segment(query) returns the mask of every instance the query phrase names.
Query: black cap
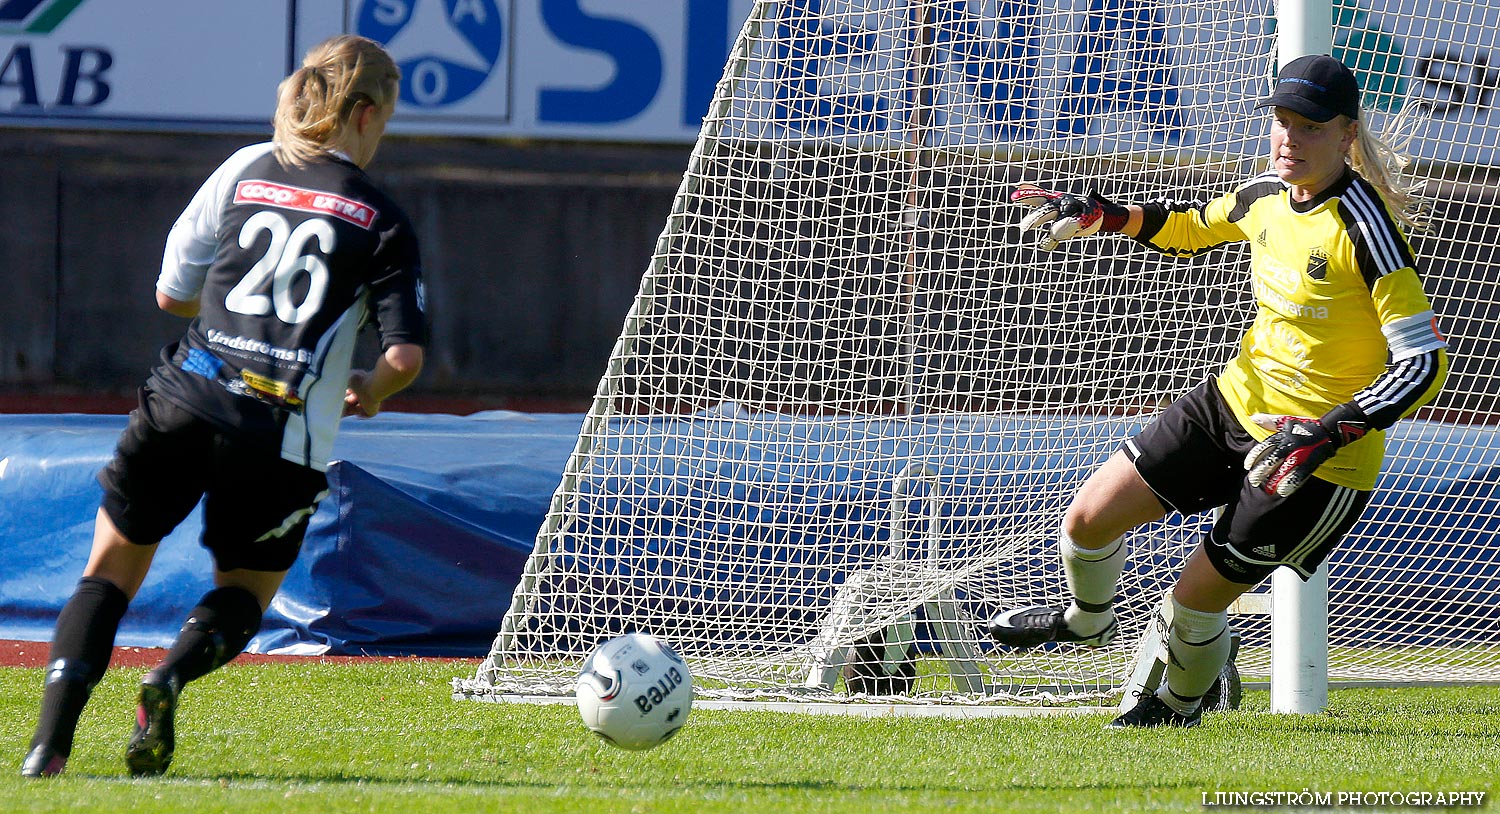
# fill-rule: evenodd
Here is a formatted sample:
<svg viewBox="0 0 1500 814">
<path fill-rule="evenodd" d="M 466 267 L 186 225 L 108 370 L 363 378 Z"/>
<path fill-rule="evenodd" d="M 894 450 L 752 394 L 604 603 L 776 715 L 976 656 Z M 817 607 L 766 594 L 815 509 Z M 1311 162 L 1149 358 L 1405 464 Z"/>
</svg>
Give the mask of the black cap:
<svg viewBox="0 0 1500 814">
<path fill-rule="evenodd" d="M 1280 71 L 1273 95 L 1258 102 L 1256 107 L 1286 107 L 1314 121 L 1325 122 L 1340 114 L 1356 120 L 1359 116 L 1359 103 L 1360 91 L 1357 79 L 1345 65 L 1330 56 L 1308 55 L 1293 60 Z"/>
</svg>

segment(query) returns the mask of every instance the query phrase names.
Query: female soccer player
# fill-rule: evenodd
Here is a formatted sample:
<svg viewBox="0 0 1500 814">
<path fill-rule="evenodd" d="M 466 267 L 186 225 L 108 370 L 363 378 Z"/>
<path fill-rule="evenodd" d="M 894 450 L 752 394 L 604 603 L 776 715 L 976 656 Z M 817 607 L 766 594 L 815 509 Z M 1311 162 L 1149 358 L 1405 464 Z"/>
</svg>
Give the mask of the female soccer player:
<svg viewBox="0 0 1500 814">
<path fill-rule="evenodd" d="M 1339 60 L 1317 55 L 1298 58 L 1281 71 L 1274 94 L 1257 105 L 1273 108 L 1269 170 L 1205 205 L 1162 203 L 1122 206 L 1092 194 L 1087 198 L 1028 187 L 1015 191 L 1012 200 L 1037 207 L 1022 227 L 1044 226 L 1043 248 L 1100 231 L 1120 232 L 1164 254 L 1186 257 L 1235 241 L 1249 241 L 1257 317 L 1227 368 L 1175 402 L 1089 477 L 1065 513 L 1058 543 L 1072 602 L 1067 608 L 1031 607 L 1008 610 L 989 621 L 991 636 L 1002 644 L 1023 648 L 1054 640 L 1103 647 L 1117 630 L 1112 604 L 1126 557 L 1123 534 L 1172 510 L 1185 515 L 1223 506 L 1223 512 L 1184 565 L 1174 588 L 1166 681 L 1110 727 L 1194 726 L 1200 722 L 1202 697 L 1219 675 L 1230 650 L 1226 608 L 1281 565 L 1308 579 L 1366 507 L 1384 456 L 1383 430 L 1433 398 L 1446 378 L 1446 346 L 1416 272 L 1415 259 L 1401 227 L 1413 225 L 1411 197 L 1395 180 L 1401 157 L 1363 125 L 1357 79 Z"/>
<path fill-rule="evenodd" d="M 398 98 L 399 69 L 377 42 L 340 35 L 311 48 L 301 68 L 280 84 L 273 141 L 238 150 L 208 178 L 169 233 L 155 295 L 160 309 L 192 320 L 182 339 L 167 348 L 142 389 L 112 461 L 98 476 L 104 490 L 90 556 L 76 591 L 60 613 L 50 651 L 39 723 L 20 773 L 32 777 L 56 775 L 64 769 L 82 708 L 107 667 L 119 622 L 150 568 L 158 544 L 204 498 L 202 543 L 215 559 L 214 585 L 188 617 L 168 655 L 144 678 L 125 760 L 133 775 L 164 773 L 174 754 L 174 713 L 183 686 L 235 658 L 259 629 L 264 612 L 298 553 L 310 517 L 327 491 L 325 471 L 340 419 L 346 413 L 373 417 L 386 399 L 411 383 L 421 370 L 426 333 L 417 242 L 407 217 L 361 170 L 373 159 Z M 372 370 L 351 370 L 355 334 L 368 316 L 378 325 L 383 351 Z"/>
</svg>

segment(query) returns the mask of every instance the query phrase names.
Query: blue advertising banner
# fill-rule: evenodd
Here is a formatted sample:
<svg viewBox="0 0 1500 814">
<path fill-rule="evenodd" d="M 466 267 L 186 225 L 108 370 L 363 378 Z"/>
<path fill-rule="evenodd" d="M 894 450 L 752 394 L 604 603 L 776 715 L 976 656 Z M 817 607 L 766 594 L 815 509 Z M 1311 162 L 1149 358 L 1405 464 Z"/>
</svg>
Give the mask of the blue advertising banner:
<svg viewBox="0 0 1500 814">
<path fill-rule="evenodd" d="M 190 0 L 0 0 L 0 126 L 94 127 L 197 131 L 267 129 L 278 84 L 310 45 L 340 31 L 359 33 L 384 43 L 403 68 L 402 104 L 391 130 L 409 134 L 688 143 L 696 138 L 738 34 L 746 34 L 734 104 L 765 127 L 744 137 L 883 140 L 912 124 L 896 112 L 909 105 L 910 81 L 921 71 L 937 120 L 920 123 L 934 147 L 1019 145 L 1073 138 L 1068 148 L 1106 153 L 1135 146 L 1114 137 L 1122 132 L 1156 147 L 1193 147 L 1205 105 L 1261 96 L 1267 87 L 1276 29 L 1268 0 L 1233 0 L 1209 5 L 1121 0 L 782 0 L 768 3 L 751 19 L 753 0 L 310 0 L 284 3 Z M 1362 75 L 1371 107 L 1387 113 L 1420 102 L 1425 118 L 1411 149 L 1420 157 L 1500 164 L 1495 92 L 1500 85 L 1500 7 L 1471 0 L 1336 0 L 1334 50 Z M 1253 155 L 1260 133 L 1252 122 L 1241 135 Z"/>
</svg>

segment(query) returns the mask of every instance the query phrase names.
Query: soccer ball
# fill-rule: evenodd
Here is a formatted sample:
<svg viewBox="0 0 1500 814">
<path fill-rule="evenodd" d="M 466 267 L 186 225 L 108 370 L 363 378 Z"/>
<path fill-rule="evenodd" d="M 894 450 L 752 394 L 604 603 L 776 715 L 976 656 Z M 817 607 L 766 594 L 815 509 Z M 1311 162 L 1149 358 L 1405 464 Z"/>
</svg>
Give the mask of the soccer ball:
<svg viewBox="0 0 1500 814">
<path fill-rule="evenodd" d="M 631 633 L 604 642 L 587 659 L 578 677 L 575 693 L 581 717 L 590 730 L 614 746 L 633 751 L 650 749 L 673 737 L 685 723 L 691 710 L 692 678 L 687 665 L 667 644 L 645 633 Z"/>
</svg>

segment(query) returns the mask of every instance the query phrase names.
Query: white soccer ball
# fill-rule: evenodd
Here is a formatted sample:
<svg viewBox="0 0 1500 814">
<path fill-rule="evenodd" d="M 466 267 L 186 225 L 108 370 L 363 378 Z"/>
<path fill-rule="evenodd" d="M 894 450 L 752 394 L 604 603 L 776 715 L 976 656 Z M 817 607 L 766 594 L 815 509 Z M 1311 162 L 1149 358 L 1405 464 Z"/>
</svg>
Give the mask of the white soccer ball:
<svg viewBox="0 0 1500 814">
<path fill-rule="evenodd" d="M 615 746 L 629 750 L 643 750 L 653 748 L 676 734 L 685 723 L 691 710 L 692 678 L 687 664 L 665 643 L 645 633 L 631 633 L 604 642 L 587 659 L 578 677 L 575 693 L 581 717 L 590 730 Z"/>
</svg>

